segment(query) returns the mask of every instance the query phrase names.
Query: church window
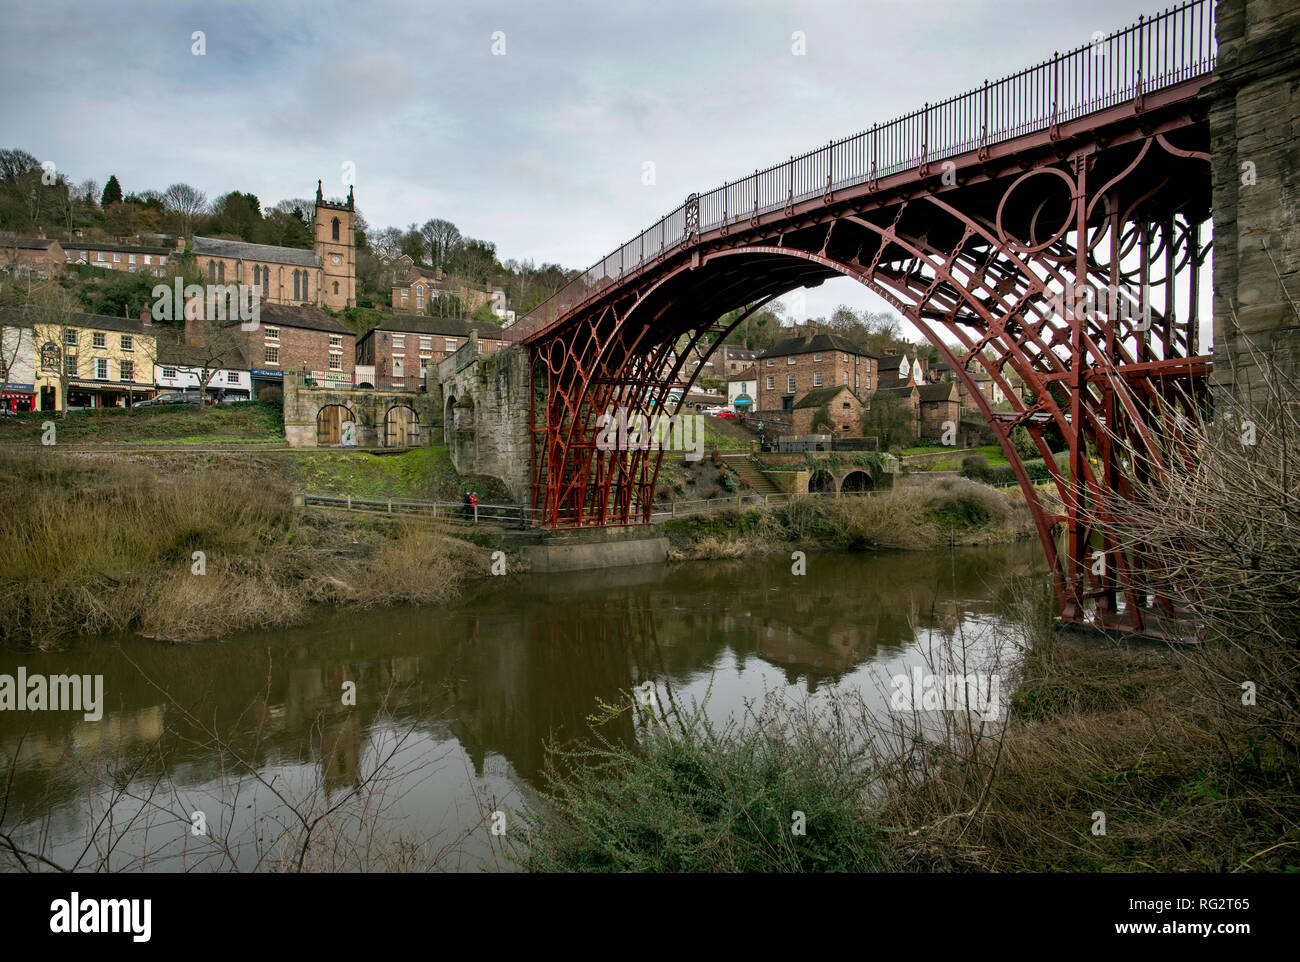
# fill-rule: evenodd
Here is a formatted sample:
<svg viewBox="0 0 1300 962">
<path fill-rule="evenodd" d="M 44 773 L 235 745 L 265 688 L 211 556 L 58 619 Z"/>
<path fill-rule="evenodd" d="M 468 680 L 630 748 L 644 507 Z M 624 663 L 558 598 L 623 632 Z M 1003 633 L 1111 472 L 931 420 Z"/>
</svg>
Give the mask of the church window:
<svg viewBox="0 0 1300 962">
<path fill-rule="evenodd" d="M 338 282 L 333 282 L 333 292 L 336 296 L 339 292 L 339 286 Z"/>
<path fill-rule="evenodd" d="M 299 277 L 300 273 L 298 270 L 294 270 L 293 274 L 294 292 L 294 299 L 296 300 L 301 299 L 300 292 L 300 284 Z"/>
<path fill-rule="evenodd" d="M 216 277 L 216 267 L 214 261 L 210 260 L 208 265 L 209 271 L 209 282 L 214 284 Z"/>
<path fill-rule="evenodd" d="M 332 239 L 337 242 L 340 238 L 340 223 L 338 217 L 332 219 Z"/>
<path fill-rule="evenodd" d="M 224 284 L 224 273 L 225 275 L 224 266 L 224 262 L 221 262 L 218 266 L 218 283 Z"/>
</svg>

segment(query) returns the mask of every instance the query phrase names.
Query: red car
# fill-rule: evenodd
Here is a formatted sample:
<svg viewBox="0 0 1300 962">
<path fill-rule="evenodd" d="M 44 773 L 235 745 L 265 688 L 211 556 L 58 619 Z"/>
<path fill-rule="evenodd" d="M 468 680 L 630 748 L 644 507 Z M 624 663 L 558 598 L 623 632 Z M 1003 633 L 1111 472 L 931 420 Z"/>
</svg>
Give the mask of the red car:
<svg viewBox="0 0 1300 962">
<path fill-rule="evenodd" d="M 723 410 L 718 412 L 715 416 L 719 418 L 728 418 L 735 419 L 737 416 L 735 412 L 728 410 Z"/>
</svg>

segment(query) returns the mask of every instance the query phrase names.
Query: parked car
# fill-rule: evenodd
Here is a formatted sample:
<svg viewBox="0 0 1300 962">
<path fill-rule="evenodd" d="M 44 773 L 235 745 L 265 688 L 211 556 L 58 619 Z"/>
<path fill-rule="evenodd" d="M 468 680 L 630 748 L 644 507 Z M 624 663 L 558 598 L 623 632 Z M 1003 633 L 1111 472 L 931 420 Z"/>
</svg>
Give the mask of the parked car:
<svg viewBox="0 0 1300 962">
<path fill-rule="evenodd" d="M 719 416 L 720 413 L 726 410 L 724 407 L 717 405 L 708 405 L 703 408 L 703 414 L 710 416 Z"/>
<path fill-rule="evenodd" d="M 158 395 L 151 399 L 139 402 L 134 406 L 142 407 L 177 404 L 199 404 L 200 396 L 195 392 L 169 392 Z"/>
<path fill-rule="evenodd" d="M 735 419 L 737 416 L 735 412 L 724 408 L 715 415 L 716 417 L 723 418 L 728 418 Z"/>
</svg>

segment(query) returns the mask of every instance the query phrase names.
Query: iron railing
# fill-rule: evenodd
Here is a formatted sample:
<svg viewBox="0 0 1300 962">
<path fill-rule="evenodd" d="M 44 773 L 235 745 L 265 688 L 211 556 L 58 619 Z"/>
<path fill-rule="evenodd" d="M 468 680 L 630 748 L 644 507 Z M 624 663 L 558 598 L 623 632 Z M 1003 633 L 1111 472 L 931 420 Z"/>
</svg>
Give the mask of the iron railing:
<svg viewBox="0 0 1300 962">
<path fill-rule="evenodd" d="M 683 205 L 588 269 L 504 331 L 506 342 L 517 344 L 649 263 L 692 242 L 700 233 L 759 216 L 843 189 L 1053 127 L 1123 103 L 1140 104 L 1144 95 L 1209 74 L 1214 68 L 1214 0 L 1190 0 L 1172 8 L 1031 67 L 895 119 L 703 194 L 691 196 Z"/>
</svg>

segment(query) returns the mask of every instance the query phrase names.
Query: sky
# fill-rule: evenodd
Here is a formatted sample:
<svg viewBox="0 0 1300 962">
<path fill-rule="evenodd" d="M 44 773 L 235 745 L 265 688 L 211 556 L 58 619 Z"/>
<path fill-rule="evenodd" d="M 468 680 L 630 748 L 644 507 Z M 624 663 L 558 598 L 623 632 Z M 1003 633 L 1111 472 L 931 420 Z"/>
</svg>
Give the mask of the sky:
<svg viewBox="0 0 1300 962">
<path fill-rule="evenodd" d="M 0 147 L 23 148 L 76 182 L 116 175 L 126 193 L 188 181 L 214 198 L 233 189 L 257 194 L 265 210 L 284 198 L 311 197 L 320 178 L 327 196 L 344 196 L 351 177 L 358 207 L 373 229 L 446 218 L 466 235 L 495 241 L 499 257 L 586 268 L 697 193 L 1050 57 L 1161 8 L 1130 0 L 814 0 L 810 2 L 634 0 L 493 2 L 169 2 L 46 0 L 5 10 L 0 43 Z M 784 300 L 796 319 L 828 315 L 840 302 L 856 309 L 885 310 L 886 305 L 854 280 L 838 279 Z"/>
</svg>

